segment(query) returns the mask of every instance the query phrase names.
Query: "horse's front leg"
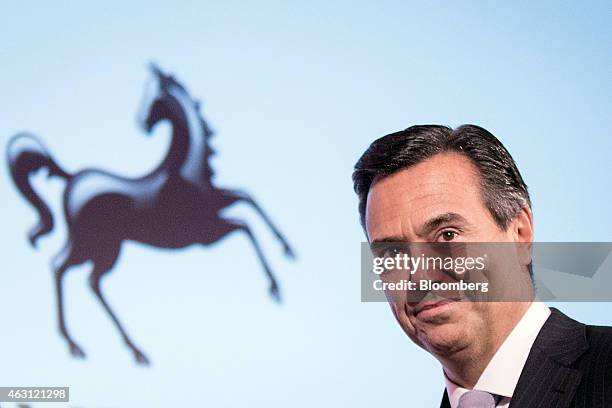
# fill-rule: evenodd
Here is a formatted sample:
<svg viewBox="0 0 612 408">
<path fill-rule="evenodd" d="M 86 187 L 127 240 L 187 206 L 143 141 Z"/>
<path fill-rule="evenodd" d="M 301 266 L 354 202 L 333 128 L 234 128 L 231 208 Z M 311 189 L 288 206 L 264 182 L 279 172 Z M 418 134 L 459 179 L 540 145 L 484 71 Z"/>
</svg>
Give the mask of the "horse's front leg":
<svg viewBox="0 0 612 408">
<path fill-rule="evenodd" d="M 285 255 L 292 258 L 295 258 L 295 253 L 286 239 L 282 233 L 278 229 L 266 213 L 250 195 L 249 193 L 237 190 L 227 190 L 227 194 L 235 197 L 237 201 L 243 201 L 247 203 L 253 207 L 257 213 L 261 216 L 264 221 L 272 231 L 277 238 L 282 244 L 284 249 Z"/>
</svg>

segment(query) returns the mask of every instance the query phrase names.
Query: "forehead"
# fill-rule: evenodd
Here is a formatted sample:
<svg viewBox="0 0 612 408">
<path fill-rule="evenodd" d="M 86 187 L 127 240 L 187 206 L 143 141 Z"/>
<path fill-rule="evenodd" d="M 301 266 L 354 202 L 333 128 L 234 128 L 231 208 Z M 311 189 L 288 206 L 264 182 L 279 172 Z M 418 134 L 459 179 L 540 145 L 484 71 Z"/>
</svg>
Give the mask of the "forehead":
<svg viewBox="0 0 612 408">
<path fill-rule="evenodd" d="M 480 186 L 480 177 L 477 169 L 467 157 L 456 153 L 440 153 L 418 164 L 375 181 L 368 192 L 366 211 L 366 228 L 370 240 L 391 236 L 413 236 L 416 230 L 430 218 L 446 213 L 456 213 L 469 220 L 471 213 L 485 211 Z"/>
</svg>

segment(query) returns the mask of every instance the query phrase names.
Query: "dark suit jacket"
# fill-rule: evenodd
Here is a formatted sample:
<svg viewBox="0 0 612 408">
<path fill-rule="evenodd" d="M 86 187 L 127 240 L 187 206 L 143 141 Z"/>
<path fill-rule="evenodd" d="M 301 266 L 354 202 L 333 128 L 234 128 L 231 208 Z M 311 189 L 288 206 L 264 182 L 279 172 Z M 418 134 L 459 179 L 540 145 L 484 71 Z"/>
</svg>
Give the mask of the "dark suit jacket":
<svg viewBox="0 0 612 408">
<path fill-rule="evenodd" d="M 592 326 L 582 324 L 568 317 L 555 308 L 551 308 L 551 314 L 543 326 L 534 343 L 520 377 L 508 408 L 612 408 L 612 327 Z M 440 408 L 450 408 L 448 396 L 445 389 Z"/>
</svg>

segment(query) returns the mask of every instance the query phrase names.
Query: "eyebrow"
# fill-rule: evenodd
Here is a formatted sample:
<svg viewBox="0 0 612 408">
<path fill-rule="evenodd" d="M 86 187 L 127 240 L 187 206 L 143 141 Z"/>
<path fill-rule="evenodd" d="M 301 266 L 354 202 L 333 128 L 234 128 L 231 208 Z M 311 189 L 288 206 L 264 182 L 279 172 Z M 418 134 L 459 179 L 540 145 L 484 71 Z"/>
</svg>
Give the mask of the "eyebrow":
<svg viewBox="0 0 612 408">
<path fill-rule="evenodd" d="M 393 236 L 391 237 L 386 237 L 374 240 L 370 243 L 370 245 L 382 243 L 387 243 L 402 242 L 406 242 L 405 238 L 401 236 Z"/>
<path fill-rule="evenodd" d="M 425 222 L 417 232 L 417 236 L 426 236 L 430 234 L 442 225 L 450 223 L 468 224 L 467 220 L 459 214 L 451 212 L 441 214 L 434 217 Z M 407 242 L 406 238 L 402 236 L 390 236 L 377 239 L 372 241 L 371 244 L 401 242 Z"/>
</svg>

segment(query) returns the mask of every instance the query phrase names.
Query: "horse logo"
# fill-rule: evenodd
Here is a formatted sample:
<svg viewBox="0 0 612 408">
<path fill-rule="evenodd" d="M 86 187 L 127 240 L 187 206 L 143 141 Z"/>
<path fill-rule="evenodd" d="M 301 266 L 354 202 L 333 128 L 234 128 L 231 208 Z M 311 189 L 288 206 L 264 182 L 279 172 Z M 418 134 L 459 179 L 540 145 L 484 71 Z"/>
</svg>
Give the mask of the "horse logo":
<svg viewBox="0 0 612 408">
<path fill-rule="evenodd" d="M 115 264 L 123 241 L 131 240 L 162 248 L 182 248 L 193 244 L 210 245 L 222 239 L 232 232 L 239 231 L 247 235 L 270 283 L 269 292 L 273 299 L 280 303 L 279 287 L 257 240 L 248 225 L 239 219 L 229 219 L 220 214 L 221 210 L 237 202 L 246 202 L 259 214 L 281 243 L 287 257 L 295 257 L 291 246 L 254 199 L 245 191 L 217 187 L 213 180 L 214 173 L 208 161 L 214 153 L 209 143 L 213 133 L 200 112 L 200 105 L 174 77 L 164 73 L 156 65 L 151 65 L 153 76 L 152 88 L 142 98 L 139 122 L 147 134 L 161 121 L 168 121 L 172 129 L 171 143 L 167 154 L 159 166 L 144 177 L 132 179 L 123 177 L 95 168 L 85 169 L 72 174 L 61 168 L 41 142 L 31 134 L 18 134 L 9 141 L 7 152 L 11 175 L 18 189 L 38 212 L 39 221 L 29 232 L 29 241 L 35 247 L 37 239 L 53 230 L 54 220 L 49 207 L 33 188 L 29 179 L 31 174 L 42 168 L 47 168 L 49 176 L 58 176 L 66 181 L 63 197 L 63 209 L 68 231 L 67 241 L 52 263 L 54 274 L 59 330 L 74 357 L 85 358 L 85 353 L 68 332 L 64 316 L 62 281 L 69 267 L 91 261 L 93 266 L 89 279 L 91 289 L 120 333 L 125 343 L 133 353 L 137 363 L 147 365 L 149 360 L 132 341 L 104 296 L 100 286 L 101 278 L 111 270 Z"/>
</svg>

